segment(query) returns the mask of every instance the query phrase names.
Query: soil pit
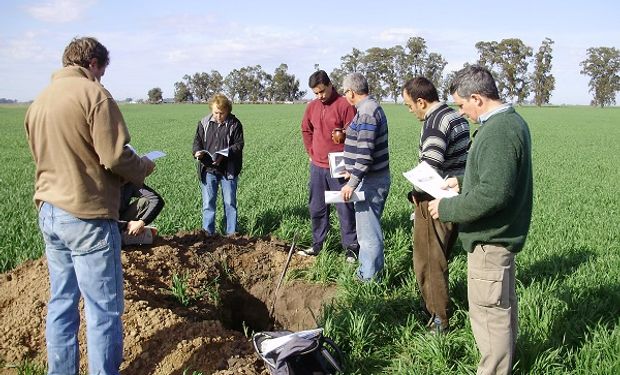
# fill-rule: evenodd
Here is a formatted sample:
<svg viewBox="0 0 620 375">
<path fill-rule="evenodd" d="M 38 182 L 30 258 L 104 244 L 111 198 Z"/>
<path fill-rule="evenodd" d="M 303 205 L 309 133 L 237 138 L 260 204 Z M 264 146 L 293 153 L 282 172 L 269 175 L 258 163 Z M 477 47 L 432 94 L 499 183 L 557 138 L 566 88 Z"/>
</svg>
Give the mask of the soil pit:
<svg viewBox="0 0 620 375">
<path fill-rule="evenodd" d="M 299 330 L 317 327 L 315 317 L 320 314 L 321 306 L 335 296 L 335 286 L 297 281 L 285 281 L 280 288 L 274 305 L 274 292 L 288 255 L 289 245 L 274 239 L 259 239 L 244 237 L 225 238 L 217 236 L 205 239 L 199 232 L 188 232 L 169 237 L 157 238 L 153 245 L 124 248 L 122 255 L 125 291 L 124 336 L 124 360 L 120 373 L 130 375 L 171 375 L 196 372 L 207 374 L 268 374 L 257 357 L 248 337 L 253 331 L 280 329 Z M 45 336 L 45 318 L 49 291 L 46 259 L 42 258 L 35 261 L 28 261 L 13 271 L 0 275 L 0 360 L 6 367 L 0 370 L 1 375 L 18 373 L 12 366 L 26 360 L 36 363 L 46 363 Z M 293 256 L 288 271 L 310 267 L 314 259 Z M 79 334 L 82 370 L 86 373 L 86 348 L 83 322 Z"/>
</svg>

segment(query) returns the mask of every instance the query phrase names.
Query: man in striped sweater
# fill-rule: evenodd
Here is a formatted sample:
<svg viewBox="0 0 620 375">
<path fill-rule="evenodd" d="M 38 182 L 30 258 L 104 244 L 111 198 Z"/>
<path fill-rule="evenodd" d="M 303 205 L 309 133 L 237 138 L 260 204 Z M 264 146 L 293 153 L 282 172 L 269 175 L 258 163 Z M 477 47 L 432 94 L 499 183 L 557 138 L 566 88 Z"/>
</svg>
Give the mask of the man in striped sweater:
<svg viewBox="0 0 620 375">
<path fill-rule="evenodd" d="M 413 239 L 414 247 L 413 258 L 415 275 L 427 310 L 431 316 L 427 326 L 432 333 L 445 332 L 449 327 L 448 257 L 458 235 L 457 225 L 449 222 L 445 223 L 432 218 L 428 210 L 428 204 L 434 197 L 414 187 L 414 190 L 409 193 L 408 198 L 415 206 L 414 211 L 415 219 Z M 424 77 L 416 77 L 406 82 L 403 91 L 404 103 L 409 109 L 423 124 L 421 131 L 419 147 L 419 162 L 425 161 L 443 177 L 464 175 L 469 139 L 469 122 L 447 105 L 440 102 L 437 90 L 433 83 Z"/>
<path fill-rule="evenodd" d="M 387 120 L 384 111 L 375 99 L 370 96 L 366 78 L 361 73 L 351 73 L 344 78 L 343 83 L 344 96 L 350 104 L 356 106 L 357 112 L 347 130 L 344 148 L 344 157 L 348 180 L 341 190 L 342 195 L 345 200 L 349 200 L 355 190 L 365 193 L 365 200 L 354 203 L 356 222 L 357 237 L 359 245 L 359 259 L 360 265 L 357 272 L 358 278 L 363 281 L 369 281 L 378 276 L 384 265 L 384 241 L 380 221 L 391 183 L 389 165 L 388 134 Z"/>
</svg>

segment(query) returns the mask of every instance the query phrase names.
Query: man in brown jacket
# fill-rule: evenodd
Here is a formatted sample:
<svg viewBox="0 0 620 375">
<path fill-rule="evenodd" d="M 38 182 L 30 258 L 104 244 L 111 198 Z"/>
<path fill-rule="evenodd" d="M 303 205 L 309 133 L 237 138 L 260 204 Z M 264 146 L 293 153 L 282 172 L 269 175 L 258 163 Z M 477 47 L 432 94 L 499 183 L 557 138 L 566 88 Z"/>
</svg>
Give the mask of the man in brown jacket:
<svg viewBox="0 0 620 375">
<path fill-rule="evenodd" d="M 154 169 L 153 161 L 137 156 L 128 146 L 130 137 L 121 113 L 112 96 L 99 82 L 109 62 L 108 50 L 94 38 L 86 37 L 72 40 L 63 53 L 63 68 L 53 74 L 51 83 L 34 101 L 26 114 L 25 125 L 28 141 L 36 166 L 35 189 L 34 200 L 39 212 L 39 225 L 45 241 L 50 283 L 50 298 L 48 306 L 46 334 L 49 374 L 77 374 L 79 370 L 78 330 L 80 321 L 78 307 L 80 296 L 84 297 L 87 335 L 89 374 L 118 374 L 122 358 L 122 326 L 121 317 L 124 307 L 123 284 L 120 253 L 121 239 L 117 224 L 119 209 L 121 184 L 127 180 L 141 187 L 144 180 Z"/>
</svg>

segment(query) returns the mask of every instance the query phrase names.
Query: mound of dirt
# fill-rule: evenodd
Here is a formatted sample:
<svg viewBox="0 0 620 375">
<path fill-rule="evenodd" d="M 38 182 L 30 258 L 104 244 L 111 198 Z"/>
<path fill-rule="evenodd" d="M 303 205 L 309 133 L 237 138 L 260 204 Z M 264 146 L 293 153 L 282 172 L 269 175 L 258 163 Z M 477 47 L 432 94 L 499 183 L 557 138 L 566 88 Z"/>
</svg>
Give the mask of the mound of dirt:
<svg viewBox="0 0 620 375">
<path fill-rule="evenodd" d="M 277 329 L 301 330 L 316 327 L 315 316 L 319 316 L 321 306 L 332 299 L 335 293 L 335 286 L 313 284 L 297 281 L 284 282 L 274 300 L 274 292 L 288 255 L 289 246 L 273 239 L 211 237 L 205 240 L 197 231 L 158 239 L 150 246 L 124 248 L 122 255 L 125 282 L 124 345 L 124 361 L 121 368 L 123 374 L 142 375 L 191 373 L 195 371 L 205 374 L 267 374 L 262 363 L 255 354 L 248 336 L 254 331 Z M 45 337 L 45 318 L 49 290 L 46 259 L 28 261 L 9 273 L 0 275 L 0 363 L 5 362 L 6 368 L 0 370 L 0 374 L 14 374 L 10 367 L 25 360 L 44 364 L 46 360 Z M 314 259 L 293 256 L 289 270 L 307 268 Z M 84 323 L 80 330 L 81 367 L 86 370 L 86 352 Z"/>
</svg>

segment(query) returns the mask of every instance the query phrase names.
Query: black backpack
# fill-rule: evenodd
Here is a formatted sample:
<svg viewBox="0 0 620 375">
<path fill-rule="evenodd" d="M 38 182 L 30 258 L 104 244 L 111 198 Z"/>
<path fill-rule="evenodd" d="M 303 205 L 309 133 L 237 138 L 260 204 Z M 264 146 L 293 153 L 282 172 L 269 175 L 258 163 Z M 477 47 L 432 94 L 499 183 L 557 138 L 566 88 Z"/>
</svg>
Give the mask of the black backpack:
<svg viewBox="0 0 620 375">
<path fill-rule="evenodd" d="M 342 362 L 343 358 L 342 352 L 333 341 L 322 334 L 322 329 L 296 332 L 288 331 L 260 332 L 253 335 L 253 343 L 255 350 L 264 363 L 271 375 L 332 375 L 343 372 Z M 270 343 L 278 342 L 275 348 Z M 275 338 L 281 338 L 275 341 L 267 341 Z M 287 341 L 281 344 L 283 340 Z"/>
</svg>

